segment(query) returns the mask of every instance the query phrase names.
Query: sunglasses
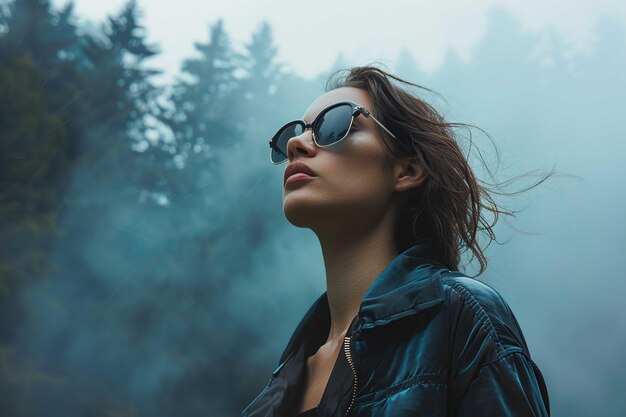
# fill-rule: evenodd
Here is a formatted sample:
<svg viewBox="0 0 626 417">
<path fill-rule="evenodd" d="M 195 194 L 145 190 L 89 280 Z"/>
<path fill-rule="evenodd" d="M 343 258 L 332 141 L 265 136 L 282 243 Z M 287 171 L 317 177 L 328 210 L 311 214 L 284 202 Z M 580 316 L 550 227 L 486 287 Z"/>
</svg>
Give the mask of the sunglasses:
<svg viewBox="0 0 626 417">
<path fill-rule="evenodd" d="M 288 159 L 287 154 L 287 144 L 290 139 L 301 134 L 310 127 L 312 128 L 313 138 L 314 143 L 319 147 L 326 147 L 338 142 L 347 137 L 350 132 L 354 119 L 360 114 L 371 118 L 392 137 L 397 138 L 386 128 L 363 106 L 350 101 L 343 101 L 331 105 L 323 110 L 319 114 L 312 123 L 308 124 L 301 120 L 292 121 L 281 127 L 269 142 L 270 150 L 270 160 L 275 165 L 279 164 Z"/>
</svg>

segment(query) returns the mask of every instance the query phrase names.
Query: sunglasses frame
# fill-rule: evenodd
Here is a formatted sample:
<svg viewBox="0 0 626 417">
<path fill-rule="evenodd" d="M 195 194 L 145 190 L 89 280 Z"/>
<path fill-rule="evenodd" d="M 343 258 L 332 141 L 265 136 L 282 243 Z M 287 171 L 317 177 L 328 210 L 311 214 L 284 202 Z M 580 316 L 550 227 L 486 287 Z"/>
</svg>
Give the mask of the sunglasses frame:
<svg viewBox="0 0 626 417">
<path fill-rule="evenodd" d="M 397 137 L 391 132 L 367 110 L 364 106 L 348 100 L 334 103 L 323 109 L 311 124 L 307 124 L 302 120 L 294 120 L 287 123 L 280 127 L 274 136 L 269 140 L 270 154 L 270 162 L 274 165 L 278 165 L 283 163 L 288 160 L 288 158 L 275 144 L 275 140 L 277 140 L 281 132 L 288 126 L 294 124 L 298 124 L 304 127 L 302 133 L 306 132 L 307 129 L 312 128 L 312 134 L 315 145 L 321 148 L 331 146 L 346 138 L 349 134 L 354 120 L 359 114 L 363 114 L 367 118 L 371 117 L 374 121 L 392 137 L 395 139 Z M 317 140 L 315 133 L 315 128 L 321 117 L 334 108 L 347 104 L 351 105 L 352 113 L 349 125 L 345 135 L 341 138 L 327 145 L 320 145 Z M 285 159 L 279 162 L 274 162 L 272 159 L 272 150 L 284 155 Z"/>
</svg>

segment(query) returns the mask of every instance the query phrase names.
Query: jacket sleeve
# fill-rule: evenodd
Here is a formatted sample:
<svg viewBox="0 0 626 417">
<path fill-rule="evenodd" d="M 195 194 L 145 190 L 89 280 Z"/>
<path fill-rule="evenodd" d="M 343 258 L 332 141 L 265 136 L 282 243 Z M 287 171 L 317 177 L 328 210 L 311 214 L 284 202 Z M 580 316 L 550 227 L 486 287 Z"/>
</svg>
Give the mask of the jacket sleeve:
<svg viewBox="0 0 626 417">
<path fill-rule="evenodd" d="M 470 384 L 466 392 L 459 402 L 458 417 L 464 417 L 478 416 L 485 417 L 546 417 L 550 415 L 548 398 L 543 379 L 532 359 L 527 358 L 523 352 L 515 352 L 507 354 L 494 362 L 482 366 L 476 377 Z"/>
</svg>

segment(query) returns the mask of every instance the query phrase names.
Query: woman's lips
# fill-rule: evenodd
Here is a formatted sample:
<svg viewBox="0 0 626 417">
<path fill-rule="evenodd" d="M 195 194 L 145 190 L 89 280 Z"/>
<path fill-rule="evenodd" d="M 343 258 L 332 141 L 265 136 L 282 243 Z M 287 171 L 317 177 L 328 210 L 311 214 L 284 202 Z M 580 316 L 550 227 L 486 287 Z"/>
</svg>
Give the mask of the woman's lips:
<svg viewBox="0 0 626 417">
<path fill-rule="evenodd" d="M 303 181 L 306 180 L 313 179 L 314 177 L 304 173 L 297 173 L 288 177 L 285 183 L 285 185 L 295 182 Z"/>
</svg>

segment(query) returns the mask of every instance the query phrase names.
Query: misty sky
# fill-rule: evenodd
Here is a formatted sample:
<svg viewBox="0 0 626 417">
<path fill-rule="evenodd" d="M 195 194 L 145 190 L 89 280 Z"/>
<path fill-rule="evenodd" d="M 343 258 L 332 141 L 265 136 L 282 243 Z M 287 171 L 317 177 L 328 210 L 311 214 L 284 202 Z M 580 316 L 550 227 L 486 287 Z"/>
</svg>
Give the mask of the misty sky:
<svg viewBox="0 0 626 417">
<path fill-rule="evenodd" d="M 424 71 L 434 70 L 443 60 L 448 49 L 454 49 L 463 60 L 470 60 L 472 49 L 484 35 L 489 10 L 497 5 L 518 18 L 524 31 L 543 32 L 552 29 L 562 36 L 573 54 L 586 53 L 593 43 L 593 27 L 601 16 L 626 19 L 626 2 L 618 0 L 599 0 L 573 3 L 565 0 L 548 1 L 534 0 L 519 1 L 505 0 L 421 1 L 389 0 L 384 5 L 378 1 L 366 0 L 358 2 L 358 7 L 337 7 L 337 2 L 330 0 L 311 2 L 288 0 L 225 1 L 179 0 L 174 3 L 152 0 L 138 0 L 147 30 L 148 40 L 159 45 L 162 53 L 150 62 L 153 66 L 164 69 L 163 82 L 177 74 L 182 60 L 194 55 L 193 42 L 207 42 L 210 24 L 221 16 L 235 46 L 238 50 L 247 42 L 262 20 L 267 20 L 272 26 L 281 61 L 304 77 L 311 77 L 330 66 L 341 51 L 348 63 L 358 64 L 376 60 L 392 66 L 401 48 L 407 48 L 416 59 L 417 66 Z M 75 11 L 78 16 L 100 24 L 108 14 L 116 14 L 127 0 L 75 0 Z M 59 6 L 67 4 L 68 0 L 53 0 L 52 4 Z"/>
</svg>

